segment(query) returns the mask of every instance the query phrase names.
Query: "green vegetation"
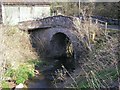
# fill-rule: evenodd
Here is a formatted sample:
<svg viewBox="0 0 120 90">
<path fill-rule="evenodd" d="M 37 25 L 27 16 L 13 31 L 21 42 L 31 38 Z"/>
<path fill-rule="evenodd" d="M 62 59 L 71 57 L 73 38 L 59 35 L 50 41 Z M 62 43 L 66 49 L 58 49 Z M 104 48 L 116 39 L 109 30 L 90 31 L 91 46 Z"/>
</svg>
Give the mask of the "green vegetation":
<svg viewBox="0 0 120 90">
<path fill-rule="evenodd" d="M 118 76 L 117 69 L 116 68 L 112 68 L 110 69 L 102 70 L 96 73 L 91 72 L 91 78 L 90 76 L 88 80 L 88 78 L 84 78 L 84 79 L 78 82 L 79 89 L 80 88 L 100 88 L 100 86 L 102 87 L 106 87 L 106 86 L 102 84 L 106 83 L 106 84 L 108 83 L 103 81 L 109 80 L 108 81 L 109 84 L 110 80 L 109 81 L 110 77 L 112 81 L 115 81 L 116 80 Z M 120 68 L 119 71 L 120 73 Z"/>
<path fill-rule="evenodd" d="M 50 64 L 47 62 L 42 60 L 36 59 L 34 60 L 29 60 L 28 63 L 30 64 L 34 64 L 35 66 L 36 67 L 41 70 L 45 69 L 44 68 L 44 66 L 48 66 Z"/>
<path fill-rule="evenodd" d="M 101 16 L 109 18 L 112 18 L 119 19 L 119 9 L 120 7 L 118 2 L 100 2 L 102 3 L 94 2 L 90 2 L 88 3 L 84 2 L 80 2 L 80 4 L 79 6 L 79 2 L 63 2 L 65 3 L 59 2 L 54 2 L 51 6 L 51 12 L 57 14 L 57 13 L 61 13 L 65 15 L 72 16 L 78 16 L 79 14 L 82 15 L 84 9 L 85 11 L 85 13 L 88 17 L 89 15 L 89 14 L 96 16 Z"/>
<path fill-rule="evenodd" d="M 31 45 L 29 40 L 29 36 L 28 34 L 23 32 L 18 29 L 18 27 L 14 26 L 0 26 L 0 32 L 2 36 L 1 37 L 2 39 L 0 41 L 1 46 L 2 44 L 1 48 L 3 49 L 1 49 L 3 53 L 0 54 L 0 56 L 4 56 L 2 57 L 0 57 L 1 62 L 0 67 L 1 67 L 0 70 L 1 71 L 0 76 L 1 80 L 0 78 L 0 88 L 5 88 L 9 86 L 8 84 L 9 84 L 8 80 L 15 80 L 15 84 L 23 83 L 30 78 L 32 78 L 34 76 L 35 64 L 29 63 L 27 62 L 30 60 L 34 60 L 38 57 L 36 55 L 32 50 Z"/>
<path fill-rule="evenodd" d="M 4 90 L 10 90 L 9 87 L 9 86 L 8 82 L 4 81 L 3 80 L 1 84 L 3 85 L 1 85 L 3 89 Z"/>
<path fill-rule="evenodd" d="M 83 66 L 83 71 L 85 72 L 83 76 L 79 77 L 79 79 L 77 79 L 78 87 L 83 89 L 87 89 L 88 90 L 88 88 L 110 88 L 110 84 L 117 83 L 118 81 L 120 71 L 120 67 L 118 65 L 118 58 L 117 60 L 118 55 L 115 52 L 119 53 L 118 49 L 118 45 L 117 34 L 120 32 L 118 31 L 109 30 L 108 32 L 108 36 L 106 37 L 103 36 L 98 38 L 94 44 L 94 48 L 92 50 L 89 55 L 91 56 L 87 59 L 90 59 L 85 63 L 88 65 L 83 65 L 82 68 Z"/>
<path fill-rule="evenodd" d="M 16 69 L 8 68 L 5 74 L 6 77 L 10 77 L 11 79 L 16 81 L 17 84 L 23 83 L 30 78 L 32 78 L 34 75 L 34 65 L 28 64 L 22 64 Z"/>
<path fill-rule="evenodd" d="M 118 18 L 119 13 L 119 9 L 120 7 L 118 2 L 102 2 L 100 3 L 95 3 L 95 8 L 93 14 L 94 12 L 94 16 L 95 15 L 106 17 L 118 19 L 119 17 Z"/>
<path fill-rule="evenodd" d="M 3 81 L 1 85 L 3 89 L 4 88 L 9 88 L 8 82 L 9 83 L 7 80 L 14 80 L 17 85 L 21 83 L 23 83 L 24 85 L 25 81 L 29 80 L 27 79 L 32 79 L 35 75 L 35 71 L 34 73 L 35 69 L 36 66 L 40 68 L 39 69 L 43 70 L 42 69 L 42 68 L 45 64 L 46 65 L 48 64 L 45 62 L 40 61 L 37 59 L 33 60 L 35 59 L 31 60 L 29 60 L 25 62 L 20 64 L 17 68 L 12 68 L 11 66 L 7 68 L 6 73 L 5 71 L 5 76 L 3 76 L 7 79 L 6 80 Z M 8 79 L 6 78 L 10 78 Z"/>
</svg>

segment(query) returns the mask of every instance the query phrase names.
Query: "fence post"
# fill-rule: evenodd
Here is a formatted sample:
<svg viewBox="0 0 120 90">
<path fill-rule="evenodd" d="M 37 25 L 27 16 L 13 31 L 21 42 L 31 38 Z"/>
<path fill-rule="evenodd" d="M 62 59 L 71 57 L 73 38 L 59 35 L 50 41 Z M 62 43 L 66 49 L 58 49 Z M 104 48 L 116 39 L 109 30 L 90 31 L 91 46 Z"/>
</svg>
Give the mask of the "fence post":
<svg viewBox="0 0 120 90">
<path fill-rule="evenodd" d="M 107 35 L 107 22 L 105 22 L 105 35 Z"/>
<path fill-rule="evenodd" d="M 105 22 L 105 28 L 107 31 L 107 22 Z"/>
<path fill-rule="evenodd" d="M 98 19 L 96 19 L 95 23 L 98 24 Z"/>
<path fill-rule="evenodd" d="M 80 25 L 82 21 L 82 17 L 80 17 Z"/>
<path fill-rule="evenodd" d="M 92 23 L 92 18 L 90 16 L 90 26 Z"/>
</svg>

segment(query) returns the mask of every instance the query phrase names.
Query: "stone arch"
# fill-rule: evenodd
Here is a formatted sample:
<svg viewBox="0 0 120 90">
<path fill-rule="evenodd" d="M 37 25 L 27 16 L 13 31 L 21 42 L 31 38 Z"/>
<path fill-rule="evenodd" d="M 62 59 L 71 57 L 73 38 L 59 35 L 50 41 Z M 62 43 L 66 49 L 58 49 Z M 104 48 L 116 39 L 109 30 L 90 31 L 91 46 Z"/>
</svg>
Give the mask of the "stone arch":
<svg viewBox="0 0 120 90">
<path fill-rule="evenodd" d="M 40 56 L 43 58 L 46 58 L 46 60 L 52 57 L 50 42 L 51 41 L 53 36 L 58 33 L 62 33 L 66 35 L 70 40 L 73 46 L 74 52 L 74 57 L 75 61 L 79 61 L 78 60 L 83 58 L 80 56 L 84 56 L 81 54 L 85 54 L 83 53 L 84 51 L 84 49 L 82 44 L 78 38 L 75 32 L 73 32 L 73 29 L 69 28 L 57 27 L 53 27 L 55 28 L 50 28 L 43 30 L 38 29 L 34 30 L 34 32 L 32 31 L 30 35 L 31 37 L 31 43 L 35 45 L 35 48 L 39 55 Z"/>
<path fill-rule="evenodd" d="M 66 35 L 70 40 L 73 46 L 74 52 L 74 58 L 77 59 L 79 58 L 76 56 L 80 56 L 78 55 L 78 51 L 82 49 L 80 49 L 78 50 L 78 48 L 81 48 L 82 48 L 79 42 L 80 42 L 78 38 L 77 39 L 75 32 L 74 34 L 72 29 L 71 29 L 59 27 L 54 27 L 56 28 L 48 28 L 50 29 L 46 30 L 46 34 L 49 34 L 48 37 L 49 35 L 48 39 L 49 39 L 47 43 L 48 43 L 48 48 L 49 46 L 50 48 L 50 41 L 51 41 L 53 36 L 58 33 L 62 33 Z M 48 51 L 50 51 L 52 50 L 49 50 L 49 47 L 48 49 Z M 49 53 L 50 53 L 51 52 L 49 52 Z M 51 54 L 50 55 L 51 57 Z"/>
</svg>

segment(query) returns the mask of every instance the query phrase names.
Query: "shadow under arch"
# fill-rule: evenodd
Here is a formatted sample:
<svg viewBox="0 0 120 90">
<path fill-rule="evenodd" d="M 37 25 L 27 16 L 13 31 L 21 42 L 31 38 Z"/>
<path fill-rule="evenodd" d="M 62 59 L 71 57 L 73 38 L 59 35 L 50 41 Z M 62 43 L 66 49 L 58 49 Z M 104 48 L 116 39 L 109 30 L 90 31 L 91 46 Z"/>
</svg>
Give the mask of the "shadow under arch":
<svg viewBox="0 0 120 90">
<path fill-rule="evenodd" d="M 64 65 L 64 67 L 69 71 L 71 71 L 75 69 L 75 66 L 74 53 L 73 45 L 71 41 L 67 35 L 61 32 L 56 32 L 58 33 L 55 33 L 52 37 L 50 41 L 51 53 L 52 58 L 57 61 L 56 67 L 58 67 L 58 68 L 62 66 L 60 65 Z"/>
</svg>

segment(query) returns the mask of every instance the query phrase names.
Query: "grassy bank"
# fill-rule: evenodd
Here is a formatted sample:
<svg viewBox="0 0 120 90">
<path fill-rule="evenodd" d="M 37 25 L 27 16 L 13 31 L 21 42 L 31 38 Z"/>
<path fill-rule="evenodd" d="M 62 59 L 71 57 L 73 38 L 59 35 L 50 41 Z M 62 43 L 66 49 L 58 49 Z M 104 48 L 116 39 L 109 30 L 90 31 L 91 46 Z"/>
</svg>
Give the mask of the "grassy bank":
<svg viewBox="0 0 120 90">
<path fill-rule="evenodd" d="M 24 32 L 19 30 L 16 26 L 12 27 L 13 26 L 5 26 L 1 25 L 0 28 L 0 35 L 1 33 L 0 38 L 1 38 L 0 41 L 0 45 L 1 43 L 0 48 L 1 48 L 0 51 L 1 52 L 0 55 L 0 73 L 1 71 L 0 76 L 0 87 L 6 88 L 4 87 L 9 87 L 8 82 L 8 81 L 12 81 L 16 83 L 16 84 L 23 83 L 29 78 L 33 77 L 34 75 L 35 63 L 29 63 L 30 60 L 38 62 L 37 61 L 37 57 L 36 53 L 32 50 L 32 47 L 29 39 L 29 35 L 28 34 Z"/>
<path fill-rule="evenodd" d="M 120 31 L 118 31 L 108 30 L 107 35 L 105 36 L 100 37 L 96 39 L 94 44 L 94 48 L 91 49 L 93 50 L 89 53 L 89 57 L 87 58 L 87 62 L 84 63 L 84 65 L 82 65 L 82 76 L 79 77 L 76 81 L 78 84 L 78 88 L 80 89 L 84 89 L 89 90 L 89 88 L 98 88 L 98 89 L 102 88 L 106 89 L 104 88 L 117 88 L 119 85 L 119 78 L 120 68 L 118 63 L 119 61 L 119 57 L 120 53 L 119 51 L 120 47 L 119 46 L 119 42 L 118 38 L 119 38 Z"/>
</svg>

